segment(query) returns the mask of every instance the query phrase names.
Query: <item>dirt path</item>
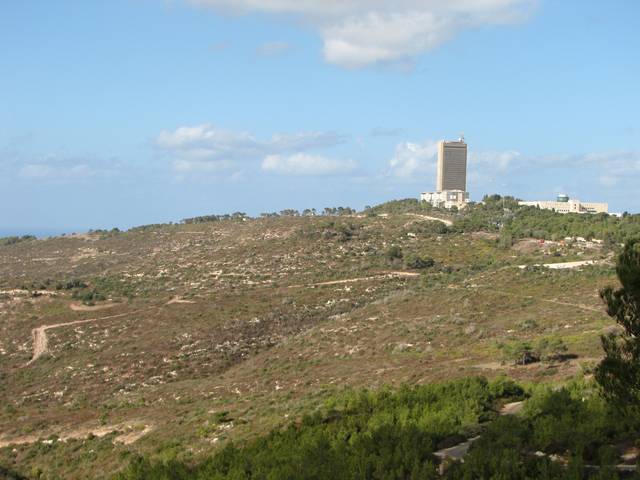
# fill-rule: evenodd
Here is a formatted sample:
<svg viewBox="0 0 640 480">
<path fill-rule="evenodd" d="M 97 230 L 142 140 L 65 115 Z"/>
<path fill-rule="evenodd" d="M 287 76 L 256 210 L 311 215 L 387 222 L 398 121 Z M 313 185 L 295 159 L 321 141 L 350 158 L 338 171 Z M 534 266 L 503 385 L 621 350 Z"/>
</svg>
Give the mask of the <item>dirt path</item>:
<svg viewBox="0 0 640 480">
<path fill-rule="evenodd" d="M 450 220 L 429 216 L 421 214 L 411 213 L 407 213 L 407 215 L 417 217 L 422 219 L 434 221 L 438 221 L 443 223 L 447 226 L 452 226 L 453 222 Z"/>
<path fill-rule="evenodd" d="M 169 300 L 166 304 L 166 305 L 177 304 L 195 304 L 196 302 L 192 300 L 189 300 L 181 298 L 176 296 Z"/>
<path fill-rule="evenodd" d="M 112 303 L 97 305 L 86 305 L 78 303 L 70 303 L 69 308 L 74 311 L 96 311 L 111 308 L 117 304 Z"/>
<path fill-rule="evenodd" d="M 480 436 L 476 436 L 466 441 L 454 446 L 434 452 L 434 455 L 442 460 L 449 458 L 453 460 L 463 460 L 463 457 L 467 454 L 469 449 L 473 442 L 474 442 L 480 438 Z"/>
<path fill-rule="evenodd" d="M 594 312 L 605 314 L 604 306 L 601 308 L 592 307 L 584 304 L 577 304 L 550 299 L 539 299 L 542 301 L 555 304 L 560 305 L 568 306 Z M 534 298 L 533 296 L 529 298 Z"/>
<path fill-rule="evenodd" d="M 91 435 L 98 437 L 102 437 L 115 432 L 122 432 L 114 438 L 113 442 L 128 445 L 138 440 L 148 433 L 154 430 L 155 426 L 140 420 L 133 420 L 124 423 L 113 425 L 107 425 L 95 427 L 79 427 L 73 430 L 61 431 L 55 433 L 58 437 L 59 441 L 65 442 L 69 440 L 81 440 L 86 438 Z M 0 438 L 0 449 L 13 445 L 17 445 L 32 444 L 41 441 L 49 441 L 42 437 L 35 435 L 28 435 L 10 439 L 4 438 Z M 47 434 L 48 438 L 52 434 Z"/>
<path fill-rule="evenodd" d="M 45 325 L 32 329 L 33 343 L 33 352 L 31 360 L 24 366 L 27 366 L 31 364 L 48 351 L 48 341 L 46 332 L 51 329 L 88 323 L 110 319 L 119 318 L 149 310 L 152 308 L 140 310 L 102 317 L 61 323 L 49 325 Z"/>
<path fill-rule="evenodd" d="M 518 265 L 518 268 L 523 269 L 529 266 L 541 266 L 547 268 L 556 270 L 565 269 L 573 269 L 578 268 L 583 266 L 594 265 L 599 265 L 606 264 L 608 260 L 585 260 L 581 261 L 576 261 L 566 262 L 552 263 L 532 265 Z"/>
<path fill-rule="evenodd" d="M 434 455 L 442 460 L 446 458 L 463 461 L 464 456 L 466 455 L 473 442 L 474 442 L 480 438 L 480 436 L 472 437 L 466 441 L 452 447 L 447 448 L 434 452 Z M 524 404 L 523 400 L 516 402 L 512 402 L 504 405 L 500 411 L 500 416 L 509 415 L 516 415 L 520 413 Z"/>
<path fill-rule="evenodd" d="M 495 290 L 495 292 L 504 295 L 530 300 L 535 300 L 548 303 L 576 308 L 587 311 L 605 314 L 604 306 L 600 308 L 595 307 L 584 304 L 567 302 L 555 299 L 545 299 L 530 295 L 524 295 L 506 291 L 502 290 Z"/>
<path fill-rule="evenodd" d="M 366 277 L 360 277 L 345 279 L 321 282 L 312 284 L 300 285 L 291 285 L 287 288 L 296 288 L 309 287 L 324 286 L 346 284 L 373 280 L 393 278 L 415 278 L 420 276 L 420 273 L 414 272 L 392 271 L 394 272 L 386 272 Z"/>
<path fill-rule="evenodd" d="M 516 401 L 518 402 L 513 402 L 505 404 L 502 408 L 500 412 L 500 415 L 516 415 L 520 413 L 521 412 L 524 405 L 524 401 Z"/>
</svg>

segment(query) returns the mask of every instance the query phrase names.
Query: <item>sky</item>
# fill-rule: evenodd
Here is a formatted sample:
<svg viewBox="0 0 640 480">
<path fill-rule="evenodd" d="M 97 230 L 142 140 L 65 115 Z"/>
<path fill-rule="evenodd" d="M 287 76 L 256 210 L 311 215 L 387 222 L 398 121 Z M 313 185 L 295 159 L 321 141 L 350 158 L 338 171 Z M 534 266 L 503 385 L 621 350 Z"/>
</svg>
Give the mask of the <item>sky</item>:
<svg viewBox="0 0 640 480">
<path fill-rule="evenodd" d="M 582 200 L 609 202 L 611 212 L 640 212 L 640 54 L 640 3 L 635 0 L 312 0 L 29 0 L 8 0 L 0 3 L 0 233 L 54 232 L 119 227 L 174 221 L 193 216 L 240 211 L 253 215 L 287 208 L 362 207 L 434 190 L 437 141 L 464 135 L 469 147 L 468 187 L 473 201 L 493 192 L 531 200 L 552 199 L 561 192 Z"/>
</svg>

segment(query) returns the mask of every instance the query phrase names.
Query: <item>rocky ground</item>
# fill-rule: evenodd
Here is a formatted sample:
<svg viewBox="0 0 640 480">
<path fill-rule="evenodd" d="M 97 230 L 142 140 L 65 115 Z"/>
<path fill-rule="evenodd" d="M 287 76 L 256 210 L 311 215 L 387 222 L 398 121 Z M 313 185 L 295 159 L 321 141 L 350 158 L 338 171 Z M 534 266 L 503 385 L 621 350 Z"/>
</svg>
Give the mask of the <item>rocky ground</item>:
<svg viewBox="0 0 640 480">
<path fill-rule="evenodd" d="M 531 240 L 503 250 L 491 234 L 424 233 L 432 219 L 400 214 L 383 217 L 317 217 L 222 221 L 207 224 L 154 226 L 121 233 L 98 233 L 31 241 L 0 247 L 0 463 L 32 476 L 72 478 L 107 475 L 138 451 L 159 458 L 190 458 L 205 454 L 232 439 L 241 439 L 294 420 L 303 412 L 311 410 L 329 393 L 341 388 L 419 382 L 464 375 L 509 375 L 524 380 L 541 381 L 588 373 L 600 356 L 599 335 L 612 326 L 597 295 L 600 287 L 616 281 L 608 253 L 595 243 L 547 244 Z M 534 341 L 541 338 L 561 338 L 569 350 L 561 359 L 518 366 L 504 354 L 504 346 L 517 341 Z M 426 268 L 413 268 L 408 259 L 415 255 L 435 261 Z M 578 261 L 570 268 L 549 268 L 544 265 Z M 403 258 L 388 252 L 398 246 Z"/>
</svg>

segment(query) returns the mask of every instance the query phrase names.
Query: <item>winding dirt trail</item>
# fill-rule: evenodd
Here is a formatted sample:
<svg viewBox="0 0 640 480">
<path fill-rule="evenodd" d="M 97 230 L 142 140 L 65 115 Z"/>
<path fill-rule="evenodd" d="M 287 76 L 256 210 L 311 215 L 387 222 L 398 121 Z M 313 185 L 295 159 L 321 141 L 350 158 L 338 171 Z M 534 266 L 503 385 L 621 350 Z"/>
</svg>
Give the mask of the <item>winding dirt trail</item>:
<svg viewBox="0 0 640 480">
<path fill-rule="evenodd" d="M 395 271 L 384 272 L 370 276 L 328 281 L 303 285 L 291 285 L 286 288 L 297 288 L 310 287 L 325 286 L 346 284 L 374 280 L 394 278 L 415 278 L 420 276 L 420 273 L 415 272 Z"/>
<path fill-rule="evenodd" d="M 554 270 L 559 270 L 574 269 L 579 268 L 583 266 L 598 265 L 604 265 L 610 262 L 605 259 L 600 260 L 594 259 L 589 260 L 575 261 L 566 262 L 552 263 L 541 264 L 527 265 L 518 265 L 518 269 L 525 269 L 528 267 L 540 267 L 540 266 Z"/>
<path fill-rule="evenodd" d="M 126 422 L 113 425 L 95 426 L 82 426 L 69 430 L 61 430 L 45 433 L 22 436 L 10 438 L 0 435 L 0 448 L 17 445 L 31 444 L 44 441 L 52 442 L 46 438 L 52 434 L 57 435 L 58 441 L 65 442 L 72 440 L 81 440 L 86 438 L 91 435 L 98 437 L 102 437 L 115 432 L 120 432 L 113 440 L 113 443 L 120 443 L 126 445 L 132 444 L 147 434 L 155 429 L 155 425 L 142 419 L 133 419 Z"/>
<path fill-rule="evenodd" d="M 47 330 L 63 327 L 95 322 L 97 321 L 124 317 L 152 309 L 157 307 L 151 307 L 151 308 L 107 316 L 61 323 L 41 326 L 33 329 L 32 331 L 33 341 L 33 352 L 31 360 L 24 366 L 29 366 L 48 351 L 48 347 Z"/>
<path fill-rule="evenodd" d="M 446 219 L 430 216 L 421 214 L 413 213 L 407 213 L 407 215 L 408 215 L 431 221 L 436 221 L 444 223 L 447 226 L 451 226 L 453 225 L 453 221 Z"/>
<path fill-rule="evenodd" d="M 79 311 L 84 312 L 95 311 L 112 308 L 118 304 L 114 303 L 110 303 L 97 305 L 86 305 L 79 303 L 71 303 L 69 306 L 70 309 L 74 311 Z"/>
</svg>

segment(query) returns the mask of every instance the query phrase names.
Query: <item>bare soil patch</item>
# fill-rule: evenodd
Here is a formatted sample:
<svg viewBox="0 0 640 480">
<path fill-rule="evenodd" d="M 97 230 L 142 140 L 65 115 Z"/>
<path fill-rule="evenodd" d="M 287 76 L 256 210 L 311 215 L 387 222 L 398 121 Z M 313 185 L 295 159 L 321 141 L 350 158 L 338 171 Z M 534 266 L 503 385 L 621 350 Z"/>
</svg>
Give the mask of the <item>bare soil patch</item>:
<svg viewBox="0 0 640 480">
<path fill-rule="evenodd" d="M 79 303 L 73 302 L 75 303 L 70 303 L 69 308 L 74 311 L 86 312 L 97 311 L 105 309 L 111 308 L 116 305 L 113 303 L 108 303 L 96 305 L 86 305 Z"/>
</svg>

